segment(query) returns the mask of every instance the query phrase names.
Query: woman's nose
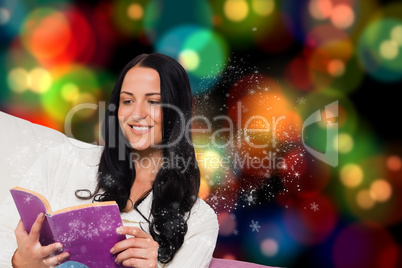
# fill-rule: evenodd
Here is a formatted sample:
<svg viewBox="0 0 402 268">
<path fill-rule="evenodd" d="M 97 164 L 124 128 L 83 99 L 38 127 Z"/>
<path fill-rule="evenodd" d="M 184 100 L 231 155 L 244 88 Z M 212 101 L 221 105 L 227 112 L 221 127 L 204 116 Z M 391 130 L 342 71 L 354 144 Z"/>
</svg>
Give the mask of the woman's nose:
<svg viewBox="0 0 402 268">
<path fill-rule="evenodd" d="M 145 106 L 140 103 L 136 103 L 138 104 L 134 105 L 134 109 L 133 109 L 131 117 L 136 120 L 146 119 L 148 113 L 147 112 Z"/>
</svg>

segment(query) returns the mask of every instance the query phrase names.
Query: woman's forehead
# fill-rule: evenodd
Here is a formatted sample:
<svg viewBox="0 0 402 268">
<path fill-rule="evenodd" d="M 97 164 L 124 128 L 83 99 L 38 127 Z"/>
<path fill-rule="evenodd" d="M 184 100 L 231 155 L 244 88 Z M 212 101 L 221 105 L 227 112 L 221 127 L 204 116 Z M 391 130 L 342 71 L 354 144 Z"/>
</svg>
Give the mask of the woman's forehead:
<svg viewBox="0 0 402 268">
<path fill-rule="evenodd" d="M 160 80 L 159 75 L 157 71 L 151 68 L 137 67 L 132 67 L 126 74 L 124 78 L 120 92 L 120 94 L 136 95 L 137 94 L 146 95 L 148 96 L 160 94 Z"/>
</svg>

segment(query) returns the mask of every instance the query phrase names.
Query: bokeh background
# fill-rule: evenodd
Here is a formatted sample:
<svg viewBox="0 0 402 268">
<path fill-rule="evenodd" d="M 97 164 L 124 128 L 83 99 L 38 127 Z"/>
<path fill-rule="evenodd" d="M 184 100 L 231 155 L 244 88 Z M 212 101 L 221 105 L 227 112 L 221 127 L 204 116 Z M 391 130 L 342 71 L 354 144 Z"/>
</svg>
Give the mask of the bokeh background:
<svg viewBox="0 0 402 268">
<path fill-rule="evenodd" d="M 119 72 L 128 61 L 140 53 L 160 52 L 177 59 L 188 72 L 194 97 L 194 115 L 193 128 L 200 130 L 193 135 L 202 176 L 200 196 L 214 208 L 218 215 L 220 231 L 214 256 L 276 266 L 299 267 L 402 267 L 401 207 L 402 197 L 401 89 L 402 85 L 402 5 L 401 1 L 351 0 L 218 0 L 214 1 L 146 0 L 85 1 L 47 0 L 0 0 L 0 110 L 65 133 L 70 136 L 91 143 L 101 144 L 99 129 L 105 107 Z M 307 148 L 323 153 L 330 152 L 337 156 L 336 162 L 315 158 Z M 322 118 L 307 127 L 302 124 L 316 111 Z M 248 163 L 254 159 L 265 159 L 265 164 L 257 168 L 239 164 Z M 274 124 L 261 119 L 284 117 Z M 325 107 L 332 103 L 338 109 L 325 111 Z M 254 148 L 250 144 L 268 145 L 264 149 Z M 211 129 L 207 130 L 206 120 L 211 121 Z M 234 127 L 231 134 L 227 127 Z"/>
</svg>

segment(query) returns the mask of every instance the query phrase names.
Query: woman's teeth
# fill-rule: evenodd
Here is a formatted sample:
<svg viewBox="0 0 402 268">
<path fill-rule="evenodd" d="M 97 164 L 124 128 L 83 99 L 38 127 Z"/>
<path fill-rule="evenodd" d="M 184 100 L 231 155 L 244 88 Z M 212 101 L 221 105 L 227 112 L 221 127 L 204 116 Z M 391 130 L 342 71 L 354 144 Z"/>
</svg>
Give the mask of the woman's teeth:
<svg viewBox="0 0 402 268">
<path fill-rule="evenodd" d="M 147 130 L 151 127 L 143 127 L 133 126 L 129 126 L 132 128 L 136 130 Z"/>
</svg>

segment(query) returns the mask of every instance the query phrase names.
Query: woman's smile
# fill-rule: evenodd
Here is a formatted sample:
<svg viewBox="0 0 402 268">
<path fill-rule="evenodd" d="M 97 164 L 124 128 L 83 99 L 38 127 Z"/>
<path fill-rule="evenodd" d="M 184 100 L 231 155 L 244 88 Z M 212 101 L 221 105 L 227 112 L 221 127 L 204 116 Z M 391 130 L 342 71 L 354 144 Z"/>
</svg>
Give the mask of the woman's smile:
<svg viewBox="0 0 402 268">
<path fill-rule="evenodd" d="M 154 126 L 148 126 L 134 125 L 130 125 L 129 123 L 129 126 L 134 134 L 139 135 L 141 135 L 149 133 L 153 127 Z"/>
</svg>

